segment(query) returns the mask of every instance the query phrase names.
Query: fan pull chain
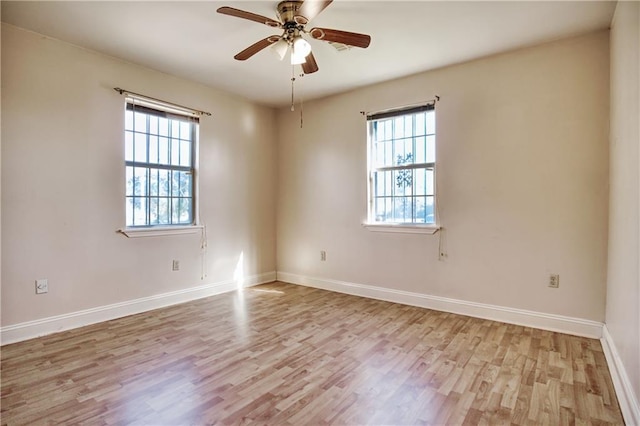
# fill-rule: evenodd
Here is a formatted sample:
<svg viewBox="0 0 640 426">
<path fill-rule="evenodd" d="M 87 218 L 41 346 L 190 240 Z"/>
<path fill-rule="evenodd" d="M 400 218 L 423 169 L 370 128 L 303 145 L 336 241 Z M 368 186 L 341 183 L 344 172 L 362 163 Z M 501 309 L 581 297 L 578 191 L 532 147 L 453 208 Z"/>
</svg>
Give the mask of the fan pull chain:
<svg viewBox="0 0 640 426">
<path fill-rule="evenodd" d="M 292 69 L 291 86 L 291 110 L 292 112 L 295 111 L 294 102 L 294 90 L 295 74 L 295 70 L 294 65 L 292 65 Z"/>
<path fill-rule="evenodd" d="M 292 66 L 291 89 L 291 112 L 295 111 L 294 85 L 295 81 L 296 81 L 295 74 L 295 66 Z M 301 92 L 300 97 L 300 128 L 303 128 L 303 102 L 302 89 L 299 91 Z M 305 73 L 301 73 L 299 76 L 300 78 L 304 77 Z"/>
<path fill-rule="evenodd" d="M 300 128 L 303 128 L 303 95 L 302 84 L 300 87 Z M 303 72 L 301 75 L 300 73 L 300 78 L 304 77 L 305 74 Z"/>
</svg>

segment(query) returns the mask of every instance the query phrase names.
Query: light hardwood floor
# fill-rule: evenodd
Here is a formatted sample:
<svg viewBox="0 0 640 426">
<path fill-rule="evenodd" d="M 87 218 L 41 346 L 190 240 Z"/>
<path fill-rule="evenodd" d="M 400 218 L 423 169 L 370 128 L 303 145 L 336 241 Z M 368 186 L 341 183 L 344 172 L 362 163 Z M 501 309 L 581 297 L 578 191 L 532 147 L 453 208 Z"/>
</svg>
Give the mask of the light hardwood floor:
<svg viewBox="0 0 640 426">
<path fill-rule="evenodd" d="M 267 424 L 318 425 L 327 424 L 441 424 L 454 425 L 623 424 L 600 341 L 280 283 L 272 283 L 2 347 L 1 362 L 2 424 L 104 424 L 108 425 Z"/>
</svg>

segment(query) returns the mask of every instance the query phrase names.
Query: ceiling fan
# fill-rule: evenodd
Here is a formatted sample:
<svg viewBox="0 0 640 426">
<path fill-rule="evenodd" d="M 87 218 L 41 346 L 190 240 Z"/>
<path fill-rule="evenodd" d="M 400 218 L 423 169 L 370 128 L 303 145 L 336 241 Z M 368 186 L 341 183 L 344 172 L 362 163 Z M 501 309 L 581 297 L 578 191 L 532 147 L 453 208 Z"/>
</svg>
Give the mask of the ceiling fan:
<svg viewBox="0 0 640 426">
<path fill-rule="evenodd" d="M 312 52 L 310 44 L 303 38 L 303 34 L 308 35 L 314 39 L 357 47 L 365 48 L 369 46 L 371 39 L 369 35 L 350 32 L 326 28 L 315 27 L 308 31 L 305 29 L 305 25 L 331 4 L 333 0 L 296 0 L 292 1 L 281 1 L 277 6 L 277 20 L 231 7 L 220 7 L 216 12 L 261 23 L 273 28 L 279 28 L 283 30 L 283 34 L 269 36 L 253 44 L 233 57 L 237 60 L 246 60 L 270 45 L 279 54 L 281 61 L 290 49 L 291 53 L 291 64 L 301 64 L 304 74 L 310 74 L 316 72 L 319 68 Z"/>
</svg>

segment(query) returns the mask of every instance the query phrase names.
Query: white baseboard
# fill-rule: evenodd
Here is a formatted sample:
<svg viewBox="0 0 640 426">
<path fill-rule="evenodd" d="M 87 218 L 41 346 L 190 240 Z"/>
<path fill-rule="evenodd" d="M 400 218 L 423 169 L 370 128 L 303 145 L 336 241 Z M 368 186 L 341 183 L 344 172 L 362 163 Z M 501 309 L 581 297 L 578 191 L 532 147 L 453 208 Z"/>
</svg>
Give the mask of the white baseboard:
<svg viewBox="0 0 640 426">
<path fill-rule="evenodd" d="M 603 328 L 603 336 L 601 340 L 604 352 L 611 375 L 619 405 L 625 421 L 626 425 L 640 425 L 640 402 L 634 391 L 629 377 L 616 348 L 616 346 L 608 330 L 606 324 Z"/>
<path fill-rule="evenodd" d="M 601 339 L 603 324 L 595 321 L 491 305 L 404 291 L 321 278 L 310 277 L 278 271 L 276 278 L 280 281 L 327 290 L 359 296 L 458 314 L 558 332 L 585 337 Z"/>
<path fill-rule="evenodd" d="M 58 332 L 139 313 L 172 305 L 237 290 L 239 284 L 234 280 L 229 280 L 142 298 L 84 310 L 8 326 L 0 328 L 0 339 L 1 345 L 13 343 Z M 242 284 L 244 288 L 274 281 L 276 277 L 276 271 L 246 277 Z"/>
</svg>

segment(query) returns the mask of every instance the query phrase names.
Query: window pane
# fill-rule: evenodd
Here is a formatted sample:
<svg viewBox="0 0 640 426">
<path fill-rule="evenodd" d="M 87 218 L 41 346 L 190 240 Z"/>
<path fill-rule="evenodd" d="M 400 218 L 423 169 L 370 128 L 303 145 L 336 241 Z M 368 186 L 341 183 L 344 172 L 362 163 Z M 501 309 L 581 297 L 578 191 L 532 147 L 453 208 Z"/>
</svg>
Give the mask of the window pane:
<svg viewBox="0 0 640 426">
<path fill-rule="evenodd" d="M 171 157 L 170 164 L 173 165 L 180 165 L 179 153 L 180 151 L 180 141 L 176 139 L 171 139 Z"/>
<path fill-rule="evenodd" d="M 391 140 L 393 139 L 392 124 L 391 120 L 385 120 L 384 135 L 384 139 L 387 140 Z"/>
<path fill-rule="evenodd" d="M 426 113 L 426 128 L 427 134 L 434 134 L 436 133 L 435 124 L 435 113 L 432 111 Z"/>
<path fill-rule="evenodd" d="M 127 197 L 126 200 L 126 226 L 133 226 L 133 210 L 134 212 L 133 205 L 133 198 L 131 197 Z"/>
<path fill-rule="evenodd" d="M 380 142 L 375 145 L 376 152 L 375 155 L 375 167 L 380 167 L 385 166 L 392 165 L 391 160 L 390 162 L 392 152 L 391 148 L 390 143 Z"/>
<path fill-rule="evenodd" d="M 415 197 L 414 200 L 415 205 L 414 206 L 415 217 L 414 220 L 417 223 L 426 223 L 425 216 L 425 197 Z"/>
<path fill-rule="evenodd" d="M 158 198 L 158 223 L 164 225 L 169 224 L 170 213 L 169 204 L 169 198 Z"/>
<path fill-rule="evenodd" d="M 403 164 L 410 164 L 415 163 L 415 156 L 413 148 L 413 140 L 412 138 L 408 138 L 404 140 L 404 151 L 405 155 Z"/>
<path fill-rule="evenodd" d="M 181 141 L 180 144 L 180 165 L 183 166 L 187 166 L 187 167 L 191 165 L 191 143 L 188 141 Z"/>
<path fill-rule="evenodd" d="M 384 171 L 385 181 L 385 191 L 384 195 L 390 197 L 394 196 L 396 193 L 396 185 L 394 179 L 394 172 L 392 171 L 386 171 L 385 173 Z"/>
<path fill-rule="evenodd" d="M 159 164 L 168 165 L 169 163 L 169 139 L 165 137 L 160 137 L 159 139 L 158 158 L 158 162 Z"/>
<path fill-rule="evenodd" d="M 414 115 L 410 115 L 412 116 L 406 116 L 404 122 L 404 135 L 405 137 L 409 137 L 415 133 L 413 131 Z"/>
<path fill-rule="evenodd" d="M 426 150 L 427 162 L 434 162 L 436 161 L 435 154 L 435 136 L 428 136 L 426 139 Z"/>
<path fill-rule="evenodd" d="M 374 195 L 379 197 L 384 196 L 392 196 L 395 191 L 393 180 L 395 179 L 395 175 L 393 171 L 384 171 L 380 172 L 374 172 L 374 182 L 378 182 L 374 187 Z"/>
<path fill-rule="evenodd" d="M 159 224 L 158 205 L 159 203 L 158 198 L 151 198 L 149 201 L 149 217 L 150 215 L 149 224 L 151 225 L 155 225 Z"/>
<path fill-rule="evenodd" d="M 156 136 L 149 136 L 149 162 L 152 163 L 158 163 L 158 137 Z"/>
<path fill-rule="evenodd" d="M 139 162 L 147 162 L 147 135 L 142 133 L 134 133 L 134 161 Z"/>
<path fill-rule="evenodd" d="M 406 163 L 405 158 L 405 147 L 404 140 L 398 139 L 393 142 L 393 147 L 395 156 L 394 160 L 393 165 L 401 165 Z"/>
<path fill-rule="evenodd" d="M 413 143 L 412 139 L 400 139 L 395 141 L 395 146 L 394 144 L 395 152 L 395 163 L 392 165 L 398 165 L 413 164 L 415 161 L 413 150 Z"/>
<path fill-rule="evenodd" d="M 186 197 L 190 197 L 193 195 L 192 192 L 192 173 L 182 172 L 181 173 L 181 196 Z"/>
<path fill-rule="evenodd" d="M 403 138 L 404 136 L 404 117 L 397 117 L 393 120 L 394 134 L 394 139 Z"/>
<path fill-rule="evenodd" d="M 172 198 L 171 200 L 170 198 L 171 208 L 171 215 L 170 219 L 171 223 L 177 223 L 179 222 L 178 217 L 179 219 L 179 206 L 178 199 L 174 198 Z"/>
<path fill-rule="evenodd" d="M 147 123 L 147 115 L 142 113 L 136 112 L 134 114 L 134 130 L 137 132 L 146 133 L 148 132 Z"/>
<path fill-rule="evenodd" d="M 191 139 L 191 126 L 189 122 L 181 122 L 180 125 L 180 138 L 184 140 L 188 140 Z"/>
<path fill-rule="evenodd" d="M 394 221 L 393 210 L 393 198 L 389 197 L 390 198 L 385 198 L 385 216 L 384 220 L 387 221 Z"/>
<path fill-rule="evenodd" d="M 411 222 L 413 215 L 411 197 L 394 197 L 394 217 L 395 221 L 404 223 L 405 222 Z"/>
<path fill-rule="evenodd" d="M 424 137 L 419 137 L 415 138 L 415 162 L 418 163 L 422 163 L 426 162 L 426 141 Z"/>
<path fill-rule="evenodd" d="M 134 168 L 134 195 L 141 196 L 147 196 L 147 173 L 148 169 L 144 168 L 136 167 L 138 168 Z"/>
<path fill-rule="evenodd" d="M 134 184 L 133 167 L 126 167 L 126 187 L 125 194 L 126 196 L 130 196 L 134 195 Z"/>
<path fill-rule="evenodd" d="M 167 170 L 159 170 L 158 173 L 159 177 L 158 178 L 158 196 L 165 197 L 169 195 L 170 184 L 169 173 L 171 173 Z"/>
<path fill-rule="evenodd" d="M 140 197 L 133 197 L 134 209 L 134 216 L 133 225 L 146 225 L 146 203 L 147 199 Z"/>
<path fill-rule="evenodd" d="M 425 197 L 426 201 L 425 206 L 425 223 L 435 223 L 434 204 L 434 198 L 435 197 L 431 196 L 429 197 Z"/>
<path fill-rule="evenodd" d="M 380 133 L 381 123 L 380 123 L 376 121 L 370 121 L 368 122 L 371 141 L 371 143 L 375 144 L 381 140 Z"/>
<path fill-rule="evenodd" d="M 125 161 L 133 161 L 134 157 L 133 134 L 132 132 L 126 131 L 125 134 Z"/>
<path fill-rule="evenodd" d="M 149 133 L 155 135 L 159 134 L 158 133 L 158 123 L 159 117 L 158 117 L 154 115 L 149 115 Z"/>
<path fill-rule="evenodd" d="M 416 169 L 414 172 L 414 195 L 434 195 L 434 174 L 433 170 L 427 169 Z"/>
<path fill-rule="evenodd" d="M 385 219 L 385 199 L 383 198 L 376 198 L 374 199 L 375 207 L 374 205 L 375 217 L 375 221 L 377 222 L 386 220 Z"/>
<path fill-rule="evenodd" d="M 379 196 L 384 193 L 384 179 L 381 172 L 375 172 L 373 175 L 373 184 L 374 196 Z"/>
<path fill-rule="evenodd" d="M 187 172 L 179 171 L 173 171 L 172 174 L 172 179 L 171 196 L 176 197 L 191 196 L 191 174 L 187 174 Z"/>
<path fill-rule="evenodd" d="M 416 169 L 414 172 L 414 183 L 413 181 L 414 186 L 413 190 L 415 195 L 426 195 L 426 174 L 425 169 Z"/>
<path fill-rule="evenodd" d="M 393 179 L 395 186 L 395 193 L 398 195 L 408 195 L 412 194 L 413 180 L 414 182 L 412 170 L 408 169 L 399 170 L 393 171 Z"/>
<path fill-rule="evenodd" d="M 376 212 L 374 220 L 377 222 L 384 222 L 386 221 L 393 222 L 393 198 L 387 197 L 381 197 L 375 199 L 374 211 Z"/>
<path fill-rule="evenodd" d="M 125 110 L 125 130 L 132 130 L 133 126 L 133 112 L 129 110 Z"/>
<path fill-rule="evenodd" d="M 170 124 L 171 130 L 171 137 L 176 139 L 180 137 L 180 121 L 178 120 L 171 120 L 171 126 Z"/>
<path fill-rule="evenodd" d="M 180 211 L 179 222 L 184 224 L 192 222 L 192 217 L 191 198 L 182 198 L 179 200 L 180 206 Z"/>
<path fill-rule="evenodd" d="M 158 169 L 150 169 L 149 172 L 149 195 L 157 197 L 159 194 L 159 189 L 158 185 L 159 185 L 158 181 L 159 171 Z"/>
<path fill-rule="evenodd" d="M 421 136 L 425 135 L 425 114 L 423 113 L 419 113 L 415 115 L 415 135 L 417 136 Z"/>
<path fill-rule="evenodd" d="M 164 136 L 168 136 L 169 134 L 169 120 L 163 117 L 159 118 L 159 135 Z"/>
<path fill-rule="evenodd" d="M 427 170 L 425 171 L 426 177 L 426 194 L 429 195 L 433 196 L 435 194 L 434 175 L 434 171 L 432 170 Z"/>
<path fill-rule="evenodd" d="M 383 165 L 384 165 L 384 145 L 380 143 L 375 143 L 373 146 L 373 166 L 375 167 L 379 167 Z"/>
</svg>

